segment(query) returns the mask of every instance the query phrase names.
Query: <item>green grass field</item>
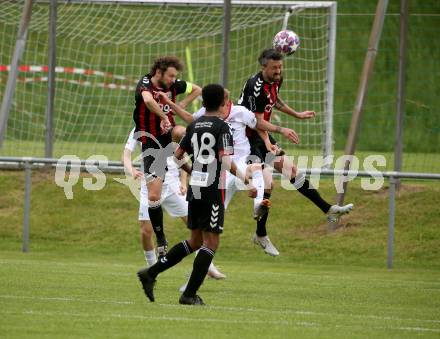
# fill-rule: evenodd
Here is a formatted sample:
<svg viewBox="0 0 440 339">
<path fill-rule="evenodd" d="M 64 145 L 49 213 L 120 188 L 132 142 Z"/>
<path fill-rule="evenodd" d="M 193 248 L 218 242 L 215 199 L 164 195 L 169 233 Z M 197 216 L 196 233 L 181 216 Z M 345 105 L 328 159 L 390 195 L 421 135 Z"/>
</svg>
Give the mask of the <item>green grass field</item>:
<svg viewBox="0 0 440 339">
<path fill-rule="evenodd" d="M 113 180 L 116 176 L 107 176 L 107 186 L 101 191 L 84 191 L 80 183 L 73 188 L 74 200 L 67 200 L 61 188 L 53 184 L 53 173 L 33 172 L 30 253 L 20 253 L 24 178 L 23 172 L 1 171 L 0 177 L 0 232 L 0 325 L 2 336 L 9 338 L 110 337 L 193 337 L 226 338 L 247 337 L 288 338 L 411 338 L 418 337 L 437 338 L 440 334 L 440 238 L 438 234 L 440 187 L 438 182 L 405 182 L 397 200 L 394 269 L 386 270 L 386 247 L 388 223 L 388 197 L 387 186 L 377 193 L 360 190 L 359 180 L 349 187 L 347 200 L 355 203 L 355 210 L 341 221 L 341 227 L 331 234 L 326 231 L 325 218 L 311 204 L 296 193 L 277 188 L 273 196 L 273 207 L 268 225 L 271 238 L 282 254 L 276 258 L 267 256 L 249 240 L 255 227 L 250 219 L 251 201 L 242 193 L 235 197 L 227 213 L 225 229 L 215 261 L 228 276 L 224 281 L 207 280 L 199 292 L 209 306 L 202 308 L 178 306 L 179 289 L 191 268 L 192 259 L 188 258 L 159 277 L 155 303 L 147 303 L 135 274 L 137 270 L 145 265 L 139 243 L 136 200 L 129 194 L 128 189 Z M 165 225 L 170 244 L 187 237 L 187 231 L 182 222 L 165 216 Z M 335 192 L 331 180 L 322 180 L 319 188 L 323 196 L 331 200 Z"/>
<path fill-rule="evenodd" d="M 439 272 L 430 270 L 400 270 L 389 272 L 384 269 L 369 269 L 353 267 L 309 265 L 305 266 L 298 263 L 280 264 L 276 259 L 260 262 L 256 260 L 260 253 L 252 248 L 253 259 L 237 261 L 221 259 L 217 261 L 228 275 L 225 281 L 207 280 L 200 291 L 209 306 L 200 308 L 177 305 L 179 287 L 185 280 L 186 273 L 191 269 L 189 260 L 160 276 L 156 291 L 156 303 L 150 303 L 145 299 L 134 273 L 143 264 L 139 258 L 114 255 L 88 257 L 83 254 L 42 253 L 22 254 L 7 252 L 1 252 L 0 296 L 2 336 L 9 338 L 61 337 L 78 338 L 118 337 L 129 338 L 157 337 L 162 338 L 317 338 L 412 338 L 417 337 L 438 338 L 440 332 L 439 295 L 440 289 Z"/>
</svg>

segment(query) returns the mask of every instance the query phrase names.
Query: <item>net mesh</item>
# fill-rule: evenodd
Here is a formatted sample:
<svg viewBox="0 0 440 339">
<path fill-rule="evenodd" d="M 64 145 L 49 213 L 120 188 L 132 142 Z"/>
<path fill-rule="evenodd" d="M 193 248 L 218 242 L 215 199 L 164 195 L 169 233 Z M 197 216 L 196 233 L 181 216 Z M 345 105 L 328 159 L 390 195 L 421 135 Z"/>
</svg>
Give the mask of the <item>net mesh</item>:
<svg viewBox="0 0 440 339">
<path fill-rule="evenodd" d="M 186 66 L 181 77 L 202 86 L 214 82 L 220 82 L 222 48 L 223 8 L 210 6 L 191 6 L 102 4 L 88 3 L 59 3 L 57 22 L 57 60 L 54 123 L 54 158 L 70 153 L 85 158 L 93 154 L 102 154 L 113 160 L 119 159 L 125 139 L 133 124 L 134 88 L 138 79 L 147 72 L 154 59 L 161 55 L 176 55 L 186 62 Z M 325 126 L 329 12 L 326 8 L 305 8 L 294 11 L 287 25 L 301 37 L 301 49 L 293 56 L 286 58 L 284 65 L 284 84 L 281 90 L 281 98 L 298 110 L 315 110 L 318 114 L 316 120 L 298 121 L 283 114 L 276 114 L 274 122 L 293 127 L 301 136 L 301 148 L 322 154 Z M 34 3 L 25 52 L 23 56 L 12 107 L 9 116 L 5 141 L 0 155 L 44 157 L 45 115 L 47 96 L 47 83 L 49 4 Z M 271 45 L 272 38 L 281 29 L 286 9 L 278 7 L 232 6 L 232 28 L 230 44 L 228 86 L 234 99 L 238 98 L 244 82 L 259 69 L 257 59 L 260 52 Z M 12 55 L 23 5 L 22 1 L 4 0 L 0 14 L 0 65 L 8 65 Z M 4 93 L 8 72 L 4 69 L 0 76 L 0 96 Z M 189 74 L 187 66 L 192 66 L 193 74 Z"/>
</svg>

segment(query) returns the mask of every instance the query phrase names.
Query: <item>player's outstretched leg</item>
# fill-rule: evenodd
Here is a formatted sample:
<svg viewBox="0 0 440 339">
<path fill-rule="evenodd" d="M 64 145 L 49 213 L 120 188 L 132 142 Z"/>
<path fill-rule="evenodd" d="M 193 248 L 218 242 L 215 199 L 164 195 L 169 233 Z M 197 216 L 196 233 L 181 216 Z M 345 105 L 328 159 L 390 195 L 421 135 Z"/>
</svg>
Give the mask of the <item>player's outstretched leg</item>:
<svg viewBox="0 0 440 339">
<path fill-rule="evenodd" d="M 185 240 L 172 247 L 168 253 L 163 257 L 158 260 L 154 265 L 146 269 L 140 270 L 138 273 L 138 277 L 142 284 L 142 286 L 146 295 L 152 303 L 154 299 L 153 289 L 155 284 L 156 278 L 160 273 L 172 267 L 181 261 L 185 257 L 193 252 L 192 248 L 187 240 Z"/>
<path fill-rule="evenodd" d="M 163 183 L 162 177 L 159 176 L 155 173 L 160 171 L 159 165 L 157 165 L 158 168 L 154 168 L 150 166 L 149 173 L 146 178 L 146 182 L 148 193 L 148 212 L 149 216 L 155 235 L 156 235 L 158 255 L 160 257 L 166 254 L 167 248 L 167 241 L 164 233 L 163 220 L 162 199 L 161 199 Z M 144 164 L 145 168 L 147 168 L 148 164 Z M 165 170 L 166 161 L 163 166 Z M 165 173 L 161 174 L 164 175 Z"/>
<path fill-rule="evenodd" d="M 253 186 L 257 189 L 257 196 L 254 200 L 254 212 L 253 216 L 256 221 L 260 220 L 264 215 L 268 213 L 271 203 L 268 198 L 264 198 L 265 188 L 265 182 L 263 176 L 263 172 L 261 168 L 261 164 L 253 164 L 250 169 L 252 173 L 252 182 Z"/>
<path fill-rule="evenodd" d="M 341 215 L 349 213 L 353 208 L 353 204 L 348 204 L 344 206 L 331 205 L 321 197 L 319 193 L 310 183 L 306 178 L 305 174 L 301 173 L 297 173 L 296 165 L 285 157 L 281 157 L 280 161 L 274 163 L 274 166 L 277 171 L 284 174 L 287 173 L 291 173 L 290 179 L 290 183 L 295 187 L 297 191 L 314 203 L 322 212 L 326 214 L 329 221 L 336 221 Z"/>
<path fill-rule="evenodd" d="M 261 202 L 258 207 L 261 213 L 256 219 L 257 223 L 256 231 L 252 238 L 253 242 L 261 247 L 264 251 L 266 253 L 272 256 L 278 256 L 279 252 L 268 237 L 267 232 L 266 225 L 269 214 L 270 202 L 270 198 L 272 190 L 272 172 L 264 170 L 261 179 L 263 179 L 263 191 L 262 198 Z M 257 170 L 253 174 L 253 181 L 256 174 L 257 182 L 260 180 Z M 260 193 L 257 187 L 257 198 L 259 193 Z"/>
</svg>

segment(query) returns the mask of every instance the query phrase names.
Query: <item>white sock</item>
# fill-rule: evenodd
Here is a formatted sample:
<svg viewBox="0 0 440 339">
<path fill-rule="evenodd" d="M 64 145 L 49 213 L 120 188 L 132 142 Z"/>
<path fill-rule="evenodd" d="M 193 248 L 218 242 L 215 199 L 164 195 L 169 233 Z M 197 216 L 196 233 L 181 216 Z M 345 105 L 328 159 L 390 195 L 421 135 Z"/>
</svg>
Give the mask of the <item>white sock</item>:
<svg viewBox="0 0 440 339">
<path fill-rule="evenodd" d="M 153 249 L 154 250 L 144 251 L 144 255 L 147 262 L 147 266 L 150 267 L 156 263 L 157 261 L 155 250 Z"/>
<path fill-rule="evenodd" d="M 257 189 L 257 195 L 255 199 L 254 200 L 254 209 L 258 207 L 261 203 L 263 201 L 264 191 L 264 180 L 262 170 L 258 170 L 253 172 L 252 177 L 252 182 L 253 186 Z"/>
</svg>

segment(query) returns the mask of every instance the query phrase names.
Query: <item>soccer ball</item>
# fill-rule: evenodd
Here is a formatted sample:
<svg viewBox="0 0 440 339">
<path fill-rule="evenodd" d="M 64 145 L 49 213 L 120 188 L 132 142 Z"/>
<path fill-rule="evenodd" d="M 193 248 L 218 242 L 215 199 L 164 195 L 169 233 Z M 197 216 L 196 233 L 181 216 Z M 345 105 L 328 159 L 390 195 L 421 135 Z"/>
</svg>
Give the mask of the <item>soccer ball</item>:
<svg viewBox="0 0 440 339">
<path fill-rule="evenodd" d="M 296 51 L 300 44 L 300 41 L 298 35 L 294 32 L 290 30 L 282 30 L 275 35 L 273 41 L 273 48 L 277 51 L 286 55 L 288 55 L 292 54 Z"/>
</svg>

